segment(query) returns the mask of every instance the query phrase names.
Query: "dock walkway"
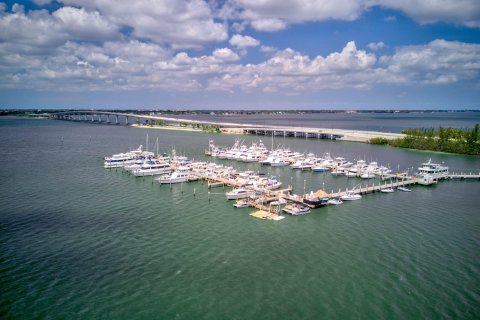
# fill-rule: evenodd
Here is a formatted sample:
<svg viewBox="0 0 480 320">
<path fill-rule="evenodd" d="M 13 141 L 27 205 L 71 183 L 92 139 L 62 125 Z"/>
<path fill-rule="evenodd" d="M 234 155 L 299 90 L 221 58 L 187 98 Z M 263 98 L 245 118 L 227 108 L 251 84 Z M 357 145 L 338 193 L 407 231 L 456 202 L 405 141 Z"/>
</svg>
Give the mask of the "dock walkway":
<svg viewBox="0 0 480 320">
<path fill-rule="evenodd" d="M 452 173 L 448 175 L 448 179 L 480 179 L 480 173 Z"/>
<path fill-rule="evenodd" d="M 396 182 L 388 182 L 383 184 L 379 183 L 378 185 L 372 184 L 368 184 L 364 187 L 360 186 L 359 188 L 355 188 L 352 190 L 340 191 L 336 193 L 331 193 L 330 196 L 332 198 L 337 198 L 346 195 L 348 191 L 360 194 L 366 194 L 371 193 L 378 192 L 383 189 L 388 188 L 397 188 L 395 187 L 414 185 L 418 183 L 418 179 L 411 177 L 408 179 Z"/>
</svg>

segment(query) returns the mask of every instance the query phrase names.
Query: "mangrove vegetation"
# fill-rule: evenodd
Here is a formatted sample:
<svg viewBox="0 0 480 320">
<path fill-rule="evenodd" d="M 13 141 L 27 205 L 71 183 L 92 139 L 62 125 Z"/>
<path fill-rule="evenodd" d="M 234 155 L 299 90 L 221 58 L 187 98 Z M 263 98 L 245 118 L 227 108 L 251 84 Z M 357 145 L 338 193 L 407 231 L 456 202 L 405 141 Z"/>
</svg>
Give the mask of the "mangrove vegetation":
<svg viewBox="0 0 480 320">
<path fill-rule="evenodd" d="M 396 147 L 444 152 L 452 153 L 476 155 L 480 155 L 480 124 L 476 124 L 472 129 L 441 128 L 436 129 L 432 128 L 428 128 L 406 129 L 401 132 L 406 135 L 404 138 L 390 140 L 382 138 L 374 138 L 370 139 L 370 143 L 375 144 L 388 145 Z"/>
</svg>

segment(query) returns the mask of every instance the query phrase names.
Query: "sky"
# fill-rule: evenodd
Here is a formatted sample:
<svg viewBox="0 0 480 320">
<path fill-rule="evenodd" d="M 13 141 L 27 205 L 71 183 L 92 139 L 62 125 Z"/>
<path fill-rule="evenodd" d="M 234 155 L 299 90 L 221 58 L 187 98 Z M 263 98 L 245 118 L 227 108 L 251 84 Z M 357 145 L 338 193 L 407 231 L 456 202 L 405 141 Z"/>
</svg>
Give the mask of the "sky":
<svg viewBox="0 0 480 320">
<path fill-rule="evenodd" d="M 475 109 L 480 109 L 480 0 L 171 0 L 67 0 L 61 1 L 33 0 L 29 1 L 0 1 L 0 108 L 191 109 Z"/>
</svg>

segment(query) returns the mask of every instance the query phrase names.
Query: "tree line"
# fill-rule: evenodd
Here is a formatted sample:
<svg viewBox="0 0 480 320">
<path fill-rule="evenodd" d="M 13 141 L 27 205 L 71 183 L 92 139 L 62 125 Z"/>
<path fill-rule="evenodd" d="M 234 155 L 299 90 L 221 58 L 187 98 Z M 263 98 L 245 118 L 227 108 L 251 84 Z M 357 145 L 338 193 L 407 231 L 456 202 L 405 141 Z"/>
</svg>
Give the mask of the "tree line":
<svg viewBox="0 0 480 320">
<path fill-rule="evenodd" d="M 401 132 L 407 135 L 403 138 L 391 140 L 383 138 L 374 138 L 370 139 L 370 143 L 374 144 L 389 145 L 395 147 L 445 152 L 463 154 L 480 155 L 480 124 L 476 124 L 473 128 L 469 129 L 446 128 L 441 127 L 437 129 L 431 128 L 426 128 L 406 129 Z"/>
</svg>

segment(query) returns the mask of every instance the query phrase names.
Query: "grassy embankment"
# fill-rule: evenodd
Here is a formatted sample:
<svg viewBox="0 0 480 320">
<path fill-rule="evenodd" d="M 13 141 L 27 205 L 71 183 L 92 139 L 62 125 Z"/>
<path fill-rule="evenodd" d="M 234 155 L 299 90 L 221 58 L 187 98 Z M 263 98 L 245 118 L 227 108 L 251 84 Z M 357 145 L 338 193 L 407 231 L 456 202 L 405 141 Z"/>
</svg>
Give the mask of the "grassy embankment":
<svg viewBox="0 0 480 320">
<path fill-rule="evenodd" d="M 428 128 L 410 129 L 403 130 L 402 133 L 406 134 L 406 137 L 399 139 L 390 140 L 382 138 L 373 138 L 368 141 L 372 144 L 389 145 L 395 147 L 443 152 L 474 155 L 480 155 L 480 124 L 476 124 L 472 129 L 439 128 L 439 129 Z"/>
</svg>

